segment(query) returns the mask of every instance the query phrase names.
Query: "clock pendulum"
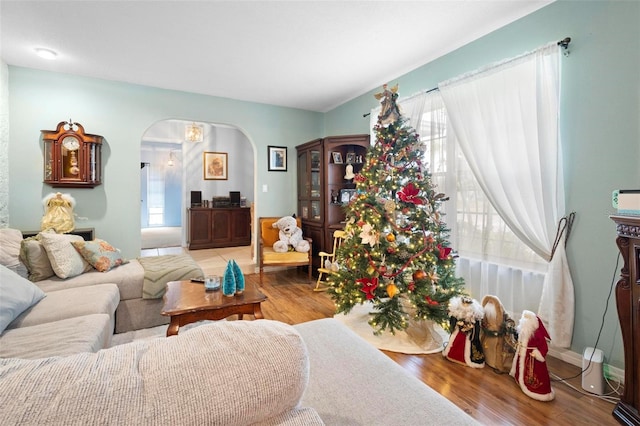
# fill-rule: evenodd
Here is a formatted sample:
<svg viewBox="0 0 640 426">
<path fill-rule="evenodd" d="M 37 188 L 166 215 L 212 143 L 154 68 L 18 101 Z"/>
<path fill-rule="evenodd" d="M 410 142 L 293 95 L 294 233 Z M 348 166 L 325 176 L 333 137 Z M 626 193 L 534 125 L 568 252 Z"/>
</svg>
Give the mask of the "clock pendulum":
<svg viewBox="0 0 640 426">
<path fill-rule="evenodd" d="M 76 175 L 79 173 L 78 161 L 76 155 L 76 151 L 71 151 L 70 156 L 71 154 L 70 160 L 69 174 Z"/>
</svg>

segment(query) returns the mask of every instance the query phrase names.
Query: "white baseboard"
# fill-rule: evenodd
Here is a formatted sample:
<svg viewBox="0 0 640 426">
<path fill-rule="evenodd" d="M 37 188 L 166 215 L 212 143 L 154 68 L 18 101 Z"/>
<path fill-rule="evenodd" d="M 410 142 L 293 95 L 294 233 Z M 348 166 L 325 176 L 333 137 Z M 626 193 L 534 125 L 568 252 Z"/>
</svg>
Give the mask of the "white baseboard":
<svg viewBox="0 0 640 426">
<path fill-rule="evenodd" d="M 582 369 L 582 355 L 566 349 L 550 347 L 548 353 L 548 355 L 552 356 L 568 363 L 576 366 Z M 612 379 L 621 383 L 624 383 L 624 370 L 610 365 L 606 365 L 606 368 L 608 368 L 609 376 Z"/>
</svg>

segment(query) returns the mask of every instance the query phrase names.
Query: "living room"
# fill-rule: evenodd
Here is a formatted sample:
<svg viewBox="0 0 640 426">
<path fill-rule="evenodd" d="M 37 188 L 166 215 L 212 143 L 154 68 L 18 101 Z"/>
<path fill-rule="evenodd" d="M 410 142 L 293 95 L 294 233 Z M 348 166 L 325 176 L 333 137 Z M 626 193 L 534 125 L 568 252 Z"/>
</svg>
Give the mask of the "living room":
<svg viewBox="0 0 640 426">
<path fill-rule="evenodd" d="M 0 209 L 2 223 L 16 229 L 37 229 L 42 215 L 41 199 L 52 189 L 42 183 L 40 131 L 70 117 L 84 125 L 88 132 L 102 135 L 107 139 L 103 148 L 104 184 L 92 190 L 70 190 L 77 199 L 77 214 L 86 218 L 81 227 L 95 227 L 99 236 L 118 246 L 128 258 L 140 253 L 139 182 L 140 144 L 145 131 L 156 122 L 172 118 L 203 122 L 232 124 L 243 130 L 254 149 L 256 216 L 278 216 L 295 211 L 296 176 L 293 157 L 297 145 L 312 139 L 332 135 L 369 133 L 369 120 L 361 117 L 376 107 L 375 88 L 325 112 L 310 111 L 72 75 L 3 63 L 1 73 L 3 114 L 0 141 L 3 162 L 0 172 L 3 198 Z M 609 366 L 625 369 L 615 301 L 607 299 L 613 276 L 617 278 L 615 226 L 608 216 L 614 212 L 610 197 L 612 190 L 636 187 L 640 181 L 638 142 L 640 136 L 638 86 L 640 55 L 639 4 L 634 1 L 598 1 L 588 2 L 556 1 L 518 20 L 415 69 L 399 71 L 388 82 L 398 85 L 405 96 L 435 87 L 441 81 L 530 50 L 550 41 L 571 37 L 570 54 L 562 60 L 562 118 L 560 124 L 564 157 L 566 208 L 577 215 L 566 250 L 575 288 L 575 323 L 570 352 L 577 355 L 596 342 L 604 311 L 609 303 L 599 344 Z M 290 166 L 286 173 L 267 171 L 267 146 L 287 146 Z M 381 54 L 381 61 L 392 60 Z"/>
</svg>

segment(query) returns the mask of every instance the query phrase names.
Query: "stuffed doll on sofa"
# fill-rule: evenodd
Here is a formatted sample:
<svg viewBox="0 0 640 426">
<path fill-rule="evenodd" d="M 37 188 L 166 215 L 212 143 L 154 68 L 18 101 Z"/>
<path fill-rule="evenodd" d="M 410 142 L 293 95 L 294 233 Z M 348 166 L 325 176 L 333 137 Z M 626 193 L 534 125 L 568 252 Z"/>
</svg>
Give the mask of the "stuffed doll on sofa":
<svg viewBox="0 0 640 426">
<path fill-rule="evenodd" d="M 297 226 L 297 222 L 295 218 L 291 216 L 285 216 L 276 221 L 272 226 L 279 229 L 279 240 L 272 245 L 275 252 L 288 252 L 290 247 L 297 252 L 308 252 L 310 248 L 309 242 L 303 238 L 302 229 Z"/>
</svg>

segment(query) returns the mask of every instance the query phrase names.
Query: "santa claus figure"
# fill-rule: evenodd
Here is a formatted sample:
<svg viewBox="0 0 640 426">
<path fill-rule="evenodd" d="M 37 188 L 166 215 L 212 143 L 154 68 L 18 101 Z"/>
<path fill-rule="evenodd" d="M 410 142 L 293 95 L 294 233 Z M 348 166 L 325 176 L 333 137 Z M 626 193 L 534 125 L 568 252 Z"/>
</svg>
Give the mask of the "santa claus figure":
<svg viewBox="0 0 640 426">
<path fill-rule="evenodd" d="M 486 364 L 497 372 L 502 373 L 509 373 L 513 362 L 514 355 L 517 345 L 517 337 L 515 320 L 511 319 L 497 296 L 487 295 L 482 300 L 482 305 L 484 312 L 484 317 L 481 322 L 481 341 Z"/>
<path fill-rule="evenodd" d="M 466 365 L 473 368 L 483 368 L 485 360 L 480 340 L 480 323 L 484 315 L 482 307 L 477 301 L 471 298 L 463 296 L 463 297 L 452 297 L 449 304 L 448 312 L 450 316 L 450 327 L 451 333 L 449 342 L 443 352 L 443 356 L 452 361 Z"/>
<path fill-rule="evenodd" d="M 518 334 L 518 345 L 510 373 L 515 379 L 524 393 L 534 399 L 541 401 L 550 401 L 554 399 L 555 395 L 550 382 L 550 378 L 546 363 L 545 357 L 548 351 L 547 339 L 551 340 L 547 331 L 539 317 L 533 312 L 524 310 L 517 328 Z"/>
</svg>

